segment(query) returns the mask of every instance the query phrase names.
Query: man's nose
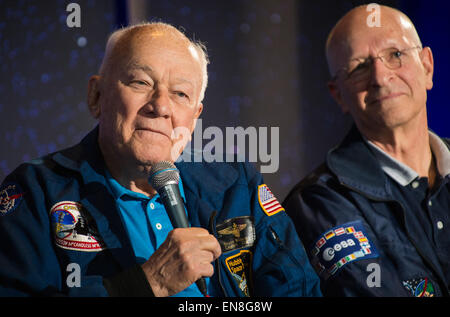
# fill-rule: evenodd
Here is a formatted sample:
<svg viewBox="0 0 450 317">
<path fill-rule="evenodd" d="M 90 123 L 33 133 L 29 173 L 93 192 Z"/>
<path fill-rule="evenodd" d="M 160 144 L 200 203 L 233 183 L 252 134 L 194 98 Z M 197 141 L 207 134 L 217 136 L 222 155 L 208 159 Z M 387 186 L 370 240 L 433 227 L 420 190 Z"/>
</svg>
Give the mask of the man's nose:
<svg viewBox="0 0 450 317">
<path fill-rule="evenodd" d="M 149 102 L 148 107 L 152 113 L 156 116 L 161 117 L 170 117 L 172 114 L 172 105 L 168 89 L 162 87 L 158 87 L 153 93 Z"/>
<path fill-rule="evenodd" d="M 372 60 L 371 71 L 370 84 L 373 86 L 383 86 L 387 84 L 392 77 L 393 75 L 393 71 L 386 66 L 382 57 L 377 57 Z"/>
</svg>

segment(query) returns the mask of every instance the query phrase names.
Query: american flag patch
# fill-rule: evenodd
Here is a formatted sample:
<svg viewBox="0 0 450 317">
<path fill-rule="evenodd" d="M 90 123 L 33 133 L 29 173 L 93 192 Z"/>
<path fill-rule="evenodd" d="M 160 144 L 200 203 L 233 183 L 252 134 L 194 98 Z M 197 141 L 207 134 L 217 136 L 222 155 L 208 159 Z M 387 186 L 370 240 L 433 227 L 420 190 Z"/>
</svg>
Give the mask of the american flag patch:
<svg viewBox="0 0 450 317">
<path fill-rule="evenodd" d="M 284 211 L 284 209 L 275 197 L 270 190 L 267 185 L 263 184 L 258 187 L 258 199 L 261 207 L 265 213 L 269 216 L 271 216 L 281 211 Z"/>
</svg>

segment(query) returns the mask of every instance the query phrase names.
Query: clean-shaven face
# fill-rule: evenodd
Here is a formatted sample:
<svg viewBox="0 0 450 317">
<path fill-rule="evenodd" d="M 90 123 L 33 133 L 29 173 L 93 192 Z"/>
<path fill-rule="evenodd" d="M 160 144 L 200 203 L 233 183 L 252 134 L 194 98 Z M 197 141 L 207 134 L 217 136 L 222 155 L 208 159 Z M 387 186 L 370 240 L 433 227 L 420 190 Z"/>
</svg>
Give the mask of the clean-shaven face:
<svg viewBox="0 0 450 317">
<path fill-rule="evenodd" d="M 341 30 L 346 36 L 340 35 L 341 40 L 333 49 L 332 53 L 335 57 L 332 63 L 335 69 L 346 68 L 351 60 L 378 56 L 381 52 L 391 49 L 400 51 L 410 49 L 401 54 L 402 67 L 395 69 L 390 69 L 379 59 L 374 59 L 369 76 L 361 81 L 356 81 L 346 77 L 346 72 L 339 72 L 336 82 L 339 92 L 338 101 L 345 112 L 350 112 L 359 127 L 369 127 L 375 125 L 381 125 L 392 128 L 406 123 L 420 114 L 426 115 L 426 91 L 432 87 L 432 56 L 431 60 L 431 73 L 427 67 L 431 53 L 430 49 L 413 48 L 419 46 L 420 42 L 410 21 L 398 13 L 387 10 L 381 10 L 381 27 L 368 27 L 366 20 L 368 12 L 364 10 L 359 10 L 359 16 L 350 17 Z"/>
<path fill-rule="evenodd" d="M 149 165 L 162 160 L 175 161 L 173 146 L 178 141 L 172 138 L 174 129 L 181 128 L 192 133 L 195 126 L 195 119 L 201 114 L 202 106 L 198 100 L 201 88 L 202 75 L 199 57 L 191 44 L 160 32 L 144 31 L 133 35 L 130 39 L 123 41 L 117 45 L 119 51 L 114 58 L 116 62 L 108 73 L 100 100 L 101 110 L 99 118 L 100 126 L 100 144 L 110 153 L 127 163 L 142 165 Z"/>
</svg>

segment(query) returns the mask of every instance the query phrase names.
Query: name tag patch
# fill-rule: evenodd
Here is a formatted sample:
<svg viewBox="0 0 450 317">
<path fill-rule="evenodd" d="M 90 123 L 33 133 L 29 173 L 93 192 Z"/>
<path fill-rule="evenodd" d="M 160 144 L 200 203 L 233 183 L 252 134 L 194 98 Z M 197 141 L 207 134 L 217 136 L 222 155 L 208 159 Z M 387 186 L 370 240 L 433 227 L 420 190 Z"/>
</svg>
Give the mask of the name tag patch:
<svg viewBox="0 0 450 317">
<path fill-rule="evenodd" d="M 64 249 L 89 252 L 94 252 L 103 250 L 105 248 L 103 243 L 99 240 L 98 235 L 94 229 L 90 225 L 86 215 L 83 213 L 81 204 L 73 201 L 62 201 L 55 204 L 51 209 L 49 214 L 54 233 L 55 245 Z"/>
<path fill-rule="evenodd" d="M 0 188 L 0 216 L 8 214 L 14 211 L 19 205 L 23 199 L 24 193 L 21 189 L 19 185 L 15 183 L 9 183 L 3 184 Z"/>
<path fill-rule="evenodd" d="M 379 255 L 374 245 L 370 241 L 365 231 L 362 221 L 357 221 L 351 222 L 332 228 L 321 235 L 315 243 L 311 251 L 312 257 L 311 263 L 319 275 L 326 279 L 335 274 L 341 268 L 345 265 L 353 261 L 358 260 L 378 257 Z"/>
<path fill-rule="evenodd" d="M 256 238 L 255 228 L 253 222 L 253 217 L 249 216 L 242 216 L 229 219 L 220 224 L 216 225 L 217 237 L 223 253 L 230 251 L 241 248 L 245 248 L 253 246 Z"/>
</svg>

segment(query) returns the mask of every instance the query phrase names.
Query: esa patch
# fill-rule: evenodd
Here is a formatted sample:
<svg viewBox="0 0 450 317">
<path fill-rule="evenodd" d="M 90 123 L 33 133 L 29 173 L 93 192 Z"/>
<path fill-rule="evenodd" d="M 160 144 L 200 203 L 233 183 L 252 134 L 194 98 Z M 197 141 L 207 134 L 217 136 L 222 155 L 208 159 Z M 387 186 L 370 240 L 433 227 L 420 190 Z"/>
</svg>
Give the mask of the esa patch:
<svg viewBox="0 0 450 317">
<path fill-rule="evenodd" d="M 370 241 L 365 231 L 362 221 L 358 220 L 353 222 L 348 223 L 332 228 L 321 235 L 315 243 L 311 251 L 312 256 L 311 263 L 319 275 L 326 279 L 335 274 L 341 268 L 345 265 L 353 261 L 358 260 L 378 257 L 379 255 L 375 247 Z"/>
<path fill-rule="evenodd" d="M 284 211 L 284 209 L 273 194 L 272 193 L 266 184 L 263 184 L 258 186 L 258 197 L 259 203 L 264 212 L 269 216 L 271 216 L 281 211 Z"/>
<path fill-rule="evenodd" d="M 24 193 L 21 189 L 19 185 L 15 183 L 5 183 L 0 188 L 0 216 L 8 214 L 14 211 L 19 205 L 23 199 Z"/>
<path fill-rule="evenodd" d="M 242 216 L 229 219 L 221 223 L 216 226 L 217 235 L 217 239 L 219 242 L 223 253 L 237 249 L 242 248 L 250 247 L 254 244 L 256 237 L 255 229 L 253 221 L 253 217 L 249 216 Z"/>
<path fill-rule="evenodd" d="M 81 204 L 73 201 L 62 201 L 55 204 L 51 209 L 49 214 L 51 223 L 53 228 L 55 241 L 56 245 L 64 249 L 91 252 L 96 252 L 104 249 L 104 244 L 100 241 L 96 232 L 91 226 L 84 212 Z"/>
<path fill-rule="evenodd" d="M 413 296 L 418 297 L 434 297 L 435 293 L 434 287 L 433 286 L 431 282 L 428 278 L 416 278 L 418 279 L 414 279 L 403 281 L 402 282 L 404 287 L 409 291 L 410 291 Z"/>
<path fill-rule="evenodd" d="M 226 265 L 232 276 L 239 288 L 246 297 L 250 297 L 250 291 L 248 283 L 251 279 L 251 273 L 252 255 L 251 251 L 247 250 L 241 250 L 239 253 L 229 257 L 225 261 Z"/>
</svg>

